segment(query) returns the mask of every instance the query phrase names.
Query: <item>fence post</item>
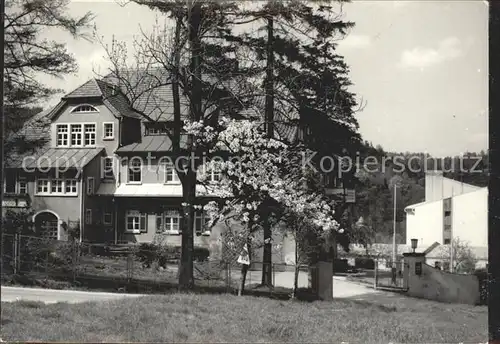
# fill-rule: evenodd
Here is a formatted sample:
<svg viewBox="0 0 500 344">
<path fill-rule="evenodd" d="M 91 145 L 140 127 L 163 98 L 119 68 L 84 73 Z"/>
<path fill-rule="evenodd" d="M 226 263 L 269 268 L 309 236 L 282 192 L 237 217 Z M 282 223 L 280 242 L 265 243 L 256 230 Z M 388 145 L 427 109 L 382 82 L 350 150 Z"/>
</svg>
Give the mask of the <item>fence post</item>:
<svg viewBox="0 0 500 344">
<path fill-rule="evenodd" d="M 275 287 L 275 276 L 276 264 L 271 264 L 272 274 L 272 286 Z"/>
<path fill-rule="evenodd" d="M 232 271 L 230 263 L 226 263 L 226 272 L 227 290 L 229 291 L 231 290 L 232 280 Z"/>
<path fill-rule="evenodd" d="M 14 234 L 13 247 L 13 266 L 14 274 L 16 275 L 18 271 L 18 242 L 19 238 L 18 237 L 18 233 L 16 233 Z M 3 260 L 3 257 L 2 258 Z"/>
<path fill-rule="evenodd" d="M 130 283 L 132 278 L 132 254 L 130 251 L 127 256 L 127 282 Z"/>
<path fill-rule="evenodd" d="M 378 260 L 375 261 L 374 274 L 374 287 L 375 291 L 377 289 L 378 279 Z"/>
<path fill-rule="evenodd" d="M 46 254 L 45 269 L 45 273 L 47 279 L 49 275 L 48 276 L 48 271 L 49 255 L 49 251 L 47 251 Z"/>
<path fill-rule="evenodd" d="M 77 248 L 76 246 L 76 242 L 74 238 L 72 238 L 72 265 L 73 283 L 77 282 L 76 281 L 76 252 Z"/>
</svg>

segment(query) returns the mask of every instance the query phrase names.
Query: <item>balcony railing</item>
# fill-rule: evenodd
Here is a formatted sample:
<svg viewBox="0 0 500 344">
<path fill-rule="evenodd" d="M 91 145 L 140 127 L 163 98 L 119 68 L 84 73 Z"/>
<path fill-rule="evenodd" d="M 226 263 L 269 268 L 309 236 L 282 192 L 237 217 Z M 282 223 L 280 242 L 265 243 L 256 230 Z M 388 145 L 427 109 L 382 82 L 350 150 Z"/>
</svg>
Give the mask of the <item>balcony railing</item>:
<svg viewBox="0 0 500 344">
<path fill-rule="evenodd" d="M 355 190 L 353 189 L 333 188 L 325 188 L 325 194 L 328 195 L 332 195 L 340 197 L 344 197 L 345 202 L 348 203 L 355 203 Z"/>
<path fill-rule="evenodd" d="M 30 199 L 29 195 L 25 194 L 11 193 L 5 193 L 3 197 L 3 199 L 2 206 L 6 208 L 21 208 L 28 207 Z"/>
</svg>

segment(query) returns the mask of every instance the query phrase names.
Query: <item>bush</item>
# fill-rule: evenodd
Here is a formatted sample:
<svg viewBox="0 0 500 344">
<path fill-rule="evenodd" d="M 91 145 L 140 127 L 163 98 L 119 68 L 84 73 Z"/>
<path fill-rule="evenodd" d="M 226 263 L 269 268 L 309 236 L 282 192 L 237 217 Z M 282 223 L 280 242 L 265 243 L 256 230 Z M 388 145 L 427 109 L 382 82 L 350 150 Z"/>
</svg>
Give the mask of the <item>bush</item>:
<svg viewBox="0 0 500 344">
<path fill-rule="evenodd" d="M 204 262 L 208 260 L 210 253 L 209 249 L 202 247 L 195 247 L 194 250 L 194 255 L 193 259 L 196 261 L 200 262 Z"/>
<path fill-rule="evenodd" d="M 180 247 L 171 247 L 150 243 L 142 243 L 139 247 L 135 254 L 136 258 L 142 263 L 143 267 L 148 268 L 152 267 L 153 263 L 157 263 L 159 267 L 160 266 L 166 268 L 166 265 L 169 260 L 175 260 L 180 254 Z"/>
<path fill-rule="evenodd" d="M 355 268 L 362 269 L 372 270 L 375 269 L 375 263 L 374 259 L 362 257 L 363 258 L 355 258 Z"/>
<path fill-rule="evenodd" d="M 32 209 L 26 210 L 13 210 L 7 209 L 1 220 L 3 225 L 4 230 L 4 234 L 13 234 L 34 235 L 34 231 L 33 224 L 31 220 L 33 213 Z"/>
<path fill-rule="evenodd" d="M 135 253 L 135 257 L 142 263 L 143 267 L 148 268 L 152 267 L 154 262 L 161 267 L 166 268 L 167 263 L 179 261 L 181 257 L 181 247 L 177 246 L 169 246 L 152 243 L 142 243 Z M 210 253 L 207 248 L 199 247 L 194 247 L 193 258 L 194 261 L 202 262 L 207 261 Z"/>
<path fill-rule="evenodd" d="M 484 269 L 479 269 L 474 272 L 474 275 L 478 278 L 480 291 L 480 305 L 484 305 L 488 303 L 488 274 L 486 270 Z"/>
<path fill-rule="evenodd" d="M 345 273 L 348 272 L 349 268 L 348 261 L 347 259 L 334 259 L 333 266 L 333 272 L 341 273 Z"/>
</svg>

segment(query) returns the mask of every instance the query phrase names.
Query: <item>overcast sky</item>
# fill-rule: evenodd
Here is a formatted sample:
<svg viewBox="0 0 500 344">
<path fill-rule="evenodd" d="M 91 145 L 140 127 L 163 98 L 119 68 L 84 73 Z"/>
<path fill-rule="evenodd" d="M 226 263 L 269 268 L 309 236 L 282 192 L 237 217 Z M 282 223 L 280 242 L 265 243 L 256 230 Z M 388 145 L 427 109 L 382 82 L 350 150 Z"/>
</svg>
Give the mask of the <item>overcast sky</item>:
<svg viewBox="0 0 500 344">
<path fill-rule="evenodd" d="M 356 26 L 339 47 L 339 52 L 343 55 L 351 69 L 352 90 L 367 103 L 363 111 L 357 114 L 363 138 L 392 151 L 420 151 L 439 156 L 487 149 L 488 132 L 487 123 L 488 92 L 487 29 L 488 8 L 483 1 L 375 1 L 356 1 L 344 7 L 345 19 L 356 22 Z M 154 23 L 157 15 L 146 7 L 130 4 L 124 7 L 111 0 L 103 1 L 80 1 L 71 2 L 69 10 L 72 15 L 81 15 L 90 10 L 96 15 L 95 24 L 99 33 L 106 42 L 111 42 L 112 36 L 121 41 L 131 42 L 141 26 L 147 31 Z M 47 34 L 50 38 L 67 43 L 68 50 L 75 55 L 80 66 L 79 72 L 62 80 L 48 80 L 48 82 L 69 92 L 93 76 L 93 70 L 105 71 L 105 52 L 99 44 L 73 40 L 69 35 L 51 29 Z M 51 105 L 59 99 L 52 99 Z"/>
</svg>

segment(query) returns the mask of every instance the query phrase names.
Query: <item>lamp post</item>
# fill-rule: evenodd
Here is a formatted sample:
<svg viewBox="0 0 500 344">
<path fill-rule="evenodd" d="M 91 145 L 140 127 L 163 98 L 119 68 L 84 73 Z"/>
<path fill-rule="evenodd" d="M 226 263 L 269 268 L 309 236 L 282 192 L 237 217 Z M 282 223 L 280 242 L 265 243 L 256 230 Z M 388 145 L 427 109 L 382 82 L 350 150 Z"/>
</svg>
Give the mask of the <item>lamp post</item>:
<svg viewBox="0 0 500 344">
<path fill-rule="evenodd" d="M 396 284 L 396 232 L 396 194 L 397 184 L 395 183 L 393 184 L 394 190 L 394 202 L 393 223 L 393 244 L 392 265 L 392 280 L 393 284 Z"/>
<path fill-rule="evenodd" d="M 414 254 L 417 247 L 418 243 L 418 239 L 411 239 L 411 247 L 413 250 L 413 252 Z"/>
<path fill-rule="evenodd" d="M 394 265 L 396 261 L 396 193 L 397 185 L 395 182 L 394 187 L 394 202 L 393 221 L 393 255 L 392 260 Z"/>
</svg>

